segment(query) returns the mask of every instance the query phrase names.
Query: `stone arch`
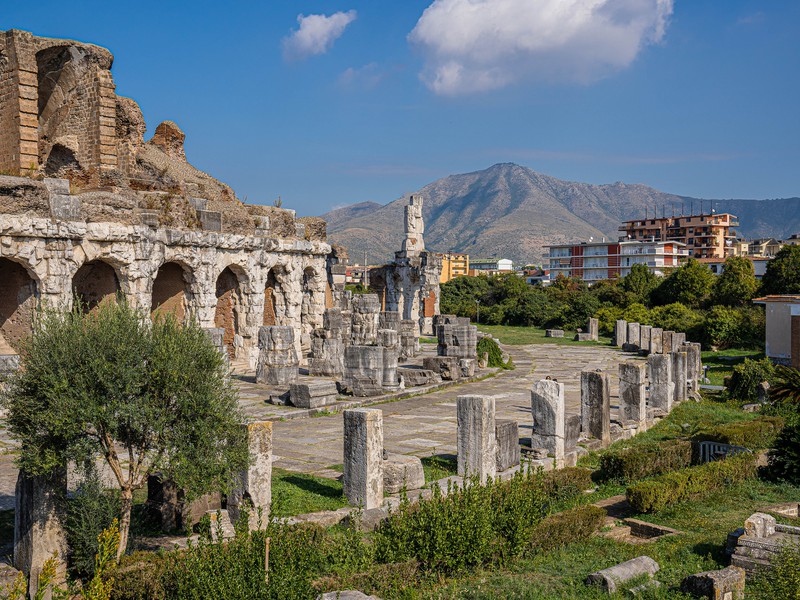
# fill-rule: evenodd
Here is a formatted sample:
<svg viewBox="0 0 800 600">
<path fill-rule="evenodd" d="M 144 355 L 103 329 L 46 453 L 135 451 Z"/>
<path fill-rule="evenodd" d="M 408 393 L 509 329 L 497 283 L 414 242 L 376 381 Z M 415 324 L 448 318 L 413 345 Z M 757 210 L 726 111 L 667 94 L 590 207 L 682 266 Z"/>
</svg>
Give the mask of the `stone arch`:
<svg viewBox="0 0 800 600">
<path fill-rule="evenodd" d="M 165 262 L 158 270 L 153 285 L 151 297 L 151 318 L 155 318 L 156 314 L 172 314 L 178 322 L 183 323 L 186 319 L 189 294 L 188 286 L 191 276 L 189 271 L 182 265 L 177 262 Z"/>
<path fill-rule="evenodd" d="M 116 270 L 108 263 L 102 260 L 90 260 L 80 267 L 73 277 L 72 288 L 74 297 L 81 302 L 82 309 L 87 312 L 91 312 L 101 304 L 115 301 L 117 296 L 121 291 L 119 280 Z"/>
<path fill-rule="evenodd" d="M 60 143 L 55 143 L 51 150 L 44 166 L 45 175 L 52 177 L 65 177 L 68 173 L 82 170 L 80 164 L 73 150 Z"/>
<path fill-rule="evenodd" d="M 235 267 L 228 266 L 219 275 L 216 282 L 216 296 L 217 300 L 214 319 L 215 327 L 224 329 L 223 341 L 231 358 L 236 358 L 236 336 L 240 334 L 240 330 L 243 323 L 243 303 L 240 278 Z"/>
<path fill-rule="evenodd" d="M 264 309 L 262 323 L 263 326 L 281 325 L 285 324 L 286 316 L 286 301 L 284 283 L 285 278 L 287 274 L 285 267 L 279 265 L 269 269 L 265 283 L 264 294 Z"/>
<path fill-rule="evenodd" d="M 36 280 L 23 265 L 7 258 L 0 258 L 0 354 L 16 354 L 19 347 L 19 343 L 31 334 L 34 313 L 38 303 L 38 286 Z"/>
</svg>

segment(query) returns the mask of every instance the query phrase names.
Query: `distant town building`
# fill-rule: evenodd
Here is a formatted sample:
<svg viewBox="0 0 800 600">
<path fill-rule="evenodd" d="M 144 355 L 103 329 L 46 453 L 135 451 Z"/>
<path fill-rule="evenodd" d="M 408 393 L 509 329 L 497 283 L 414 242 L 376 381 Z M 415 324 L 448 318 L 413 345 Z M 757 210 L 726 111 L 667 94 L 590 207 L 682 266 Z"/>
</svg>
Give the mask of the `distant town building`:
<svg viewBox="0 0 800 600">
<path fill-rule="evenodd" d="M 774 257 L 786 243 L 786 242 L 772 238 L 762 238 L 748 241 L 748 256 L 753 257 Z"/>
<path fill-rule="evenodd" d="M 635 264 L 643 264 L 653 273 L 663 276 L 666 269 L 678 267 L 686 261 L 689 255 L 685 244 L 680 242 L 664 241 L 625 241 L 603 242 L 584 242 L 577 244 L 565 244 L 549 246 L 549 280 L 554 281 L 559 274 L 580 279 L 589 283 L 607 279 L 613 279 L 627 275 Z"/>
<path fill-rule="evenodd" d="M 685 244 L 690 256 L 698 258 L 723 258 L 731 253 L 727 250 L 736 238 L 735 231 L 730 228 L 738 226 L 737 216 L 726 213 L 713 213 L 625 221 L 619 229 L 631 241 L 644 241 L 649 240 L 658 242 L 673 241 Z"/>
<path fill-rule="evenodd" d="M 525 279 L 526 283 L 533 285 L 540 285 L 545 286 L 550 284 L 549 269 L 534 268 L 532 269 L 525 269 L 521 272 L 521 276 Z"/>
<path fill-rule="evenodd" d="M 470 266 L 470 274 L 488 274 L 512 272 L 513 270 L 513 261 L 509 259 L 497 258 L 492 258 L 490 259 L 476 259 L 471 261 Z"/>
<path fill-rule="evenodd" d="M 442 260 L 442 270 L 440 279 L 440 283 L 445 283 L 456 277 L 468 275 L 470 267 L 469 255 L 465 253 L 446 252 L 448 253 L 436 253 Z"/>
<path fill-rule="evenodd" d="M 743 256 L 750 260 L 753 265 L 755 277 L 759 280 L 762 278 L 766 271 L 766 266 L 770 259 L 767 257 L 757 257 Z M 715 258 L 698 259 L 698 261 L 708 266 L 711 271 L 716 275 L 721 275 L 724 270 L 725 259 Z"/>
<path fill-rule="evenodd" d="M 766 338 L 765 350 L 766 356 L 776 363 L 790 365 L 796 368 L 800 368 L 800 295 L 771 295 L 756 299 L 752 302 L 766 306 Z"/>
</svg>

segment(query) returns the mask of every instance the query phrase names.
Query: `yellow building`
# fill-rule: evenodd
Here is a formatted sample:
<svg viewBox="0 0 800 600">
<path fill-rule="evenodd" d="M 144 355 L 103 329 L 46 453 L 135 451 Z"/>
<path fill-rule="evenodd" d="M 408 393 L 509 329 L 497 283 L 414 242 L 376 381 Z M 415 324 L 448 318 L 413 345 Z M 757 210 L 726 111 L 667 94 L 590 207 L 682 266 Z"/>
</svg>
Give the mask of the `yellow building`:
<svg viewBox="0 0 800 600">
<path fill-rule="evenodd" d="M 450 252 L 446 253 L 437 253 L 438 256 L 442 258 L 442 269 L 440 279 L 440 283 L 445 283 L 456 277 L 467 275 L 469 271 L 469 255 L 465 253 L 457 253 Z"/>
</svg>

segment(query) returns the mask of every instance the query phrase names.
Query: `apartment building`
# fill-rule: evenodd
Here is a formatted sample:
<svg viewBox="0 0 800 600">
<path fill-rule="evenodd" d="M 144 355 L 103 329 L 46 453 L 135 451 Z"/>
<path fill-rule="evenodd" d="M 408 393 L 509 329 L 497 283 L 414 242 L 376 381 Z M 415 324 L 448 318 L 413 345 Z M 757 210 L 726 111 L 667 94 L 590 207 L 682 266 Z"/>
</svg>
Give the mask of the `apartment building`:
<svg viewBox="0 0 800 600">
<path fill-rule="evenodd" d="M 488 259 L 476 259 L 470 262 L 470 275 L 507 273 L 513 271 L 513 261 L 509 259 L 497 258 L 492 258 Z"/>
<path fill-rule="evenodd" d="M 737 216 L 726 213 L 717 213 L 713 212 L 694 215 L 632 220 L 624 222 L 619 229 L 631 241 L 643 241 L 650 240 L 659 242 L 672 241 L 684 244 L 690 255 L 697 258 L 723 258 L 732 253 L 729 249 L 736 237 L 736 233 L 732 228 L 738 226 Z"/>
<path fill-rule="evenodd" d="M 445 283 L 456 277 L 468 275 L 470 267 L 469 255 L 465 253 L 446 252 L 435 254 L 442 259 L 442 270 L 440 278 L 440 283 Z"/>
<path fill-rule="evenodd" d="M 553 245 L 549 247 L 549 277 L 552 282 L 560 275 L 578 278 L 589 283 L 607 279 L 615 279 L 627 275 L 635 264 L 643 264 L 653 273 L 663 276 L 667 269 L 678 267 L 688 259 L 689 253 L 685 243 L 670 241 L 640 241 L 627 240 L 614 242 L 584 242 L 576 244 Z"/>
</svg>

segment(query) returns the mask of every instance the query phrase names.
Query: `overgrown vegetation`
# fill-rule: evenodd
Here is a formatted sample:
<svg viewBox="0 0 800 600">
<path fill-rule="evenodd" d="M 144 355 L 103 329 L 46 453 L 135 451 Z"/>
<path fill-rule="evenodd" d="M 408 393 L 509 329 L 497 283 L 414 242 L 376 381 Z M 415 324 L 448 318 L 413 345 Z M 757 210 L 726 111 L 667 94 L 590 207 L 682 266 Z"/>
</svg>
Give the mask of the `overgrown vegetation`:
<svg viewBox="0 0 800 600">
<path fill-rule="evenodd" d="M 507 369 L 513 368 L 510 357 L 508 361 L 503 361 L 503 354 L 497 342 L 488 337 L 482 337 L 477 344 L 477 357 L 482 357 L 484 353 L 488 355 L 487 367 Z"/>
</svg>

